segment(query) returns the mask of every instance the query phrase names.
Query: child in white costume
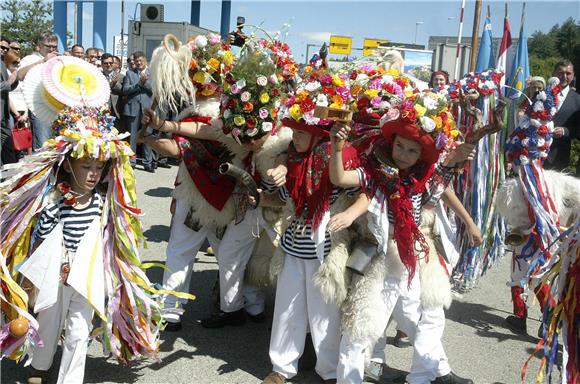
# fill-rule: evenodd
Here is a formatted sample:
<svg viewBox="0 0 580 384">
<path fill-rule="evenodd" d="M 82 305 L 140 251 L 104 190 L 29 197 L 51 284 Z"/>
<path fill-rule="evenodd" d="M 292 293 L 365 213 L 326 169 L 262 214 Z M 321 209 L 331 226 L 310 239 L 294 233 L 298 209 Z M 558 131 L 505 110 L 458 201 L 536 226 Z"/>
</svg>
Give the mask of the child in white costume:
<svg viewBox="0 0 580 384">
<path fill-rule="evenodd" d="M 364 365 L 364 351 L 384 332 L 387 322 L 400 295 L 407 291 L 410 296 L 420 291 L 419 276 L 414 273 L 418 257 L 428 257 L 429 247 L 418 228 L 422 205 L 435 205 L 452 175 L 450 167 L 462 162 L 470 156 L 473 146 L 464 144 L 451 151 L 444 164 L 433 165 L 438 159 L 440 150 L 447 146 L 452 138 L 442 128 L 442 123 L 436 131 L 437 124 L 433 121 L 420 120 L 434 114 L 445 113 L 445 124 L 452 128 L 453 119 L 446 109 L 435 112 L 445 102 L 434 94 L 425 94 L 386 112 L 387 121 L 382 128 L 383 137 L 378 137 L 370 149 L 366 159 L 366 166 L 357 171 L 344 171 L 339 149 L 332 152 L 330 174 L 332 183 L 345 187 L 360 185 L 371 194 L 372 200 L 369 206 L 369 229 L 378 241 L 380 255 L 375 262 L 386 264 L 379 301 L 361 310 L 356 303 L 368 296 L 368 292 L 355 288 L 343 307 L 343 338 L 341 342 L 338 383 L 359 383 L 363 381 Z M 335 133 L 339 139 L 345 140 L 349 131 L 345 128 L 337 127 Z M 415 107 L 425 115 L 416 120 L 414 112 Z M 401 324 L 406 329 L 414 329 L 413 325 Z M 373 327 L 369 327 L 368 321 L 374 321 Z"/>
<path fill-rule="evenodd" d="M 14 265 L 24 278 L 21 284 L 30 291 L 36 292 L 33 306 L 39 323 L 17 310 L 18 317 L 29 319 L 29 328 L 25 336 L 15 341 L 7 339 L 0 340 L 4 352 L 12 358 L 30 355 L 32 367 L 31 383 L 44 382 L 64 326 L 65 336 L 58 383 L 83 383 L 87 345 L 94 313 L 100 317 L 102 326 L 93 332 L 102 340 L 104 351 L 124 363 L 136 356 L 156 356 L 161 316 L 160 308 L 150 294 L 161 293 L 152 289 L 138 258 L 138 242 L 143 240 L 135 199 L 134 178 L 129 159 L 133 154 L 127 144 L 119 138 L 113 124 L 115 119 L 98 109 L 86 107 L 67 108 L 58 115 L 52 127 L 60 135 L 44 144 L 43 150 L 4 170 L 7 179 L 0 185 L 2 193 L 3 227 L 13 229 L 4 235 L 2 241 L 7 247 L 6 258 L 2 258 L 3 267 Z M 9 282 L 10 293 L 1 299 L 15 309 L 28 305 L 28 295 Z M 29 237 L 34 241 L 27 258 Z M 8 311 L 5 315 L 13 322 L 14 313 Z M 59 191 L 61 195 L 51 202 L 51 198 Z M 102 195 L 95 190 L 102 186 Z M 10 244 L 21 244 L 16 249 Z"/>
<path fill-rule="evenodd" d="M 59 280 L 44 283 L 38 287 L 41 291 L 35 308 L 38 312 L 39 333 L 45 345 L 33 348 L 32 367 L 39 371 L 47 371 L 51 366 L 63 325 L 65 330 L 62 356 L 58 378 L 58 383 L 83 383 L 84 369 L 90 330 L 92 329 L 93 307 L 82 293 L 84 289 L 77 284 L 87 278 L 81 259 L 90 257 L 91 251 L 101 243 L 103 197 L 94 190 L 101 178 L 105 162 L 92 159 L 76 159 L 68 157 L 64 160 L 63 169 L 69 175 L 70 191 L 74 197 L 74 201 L 67 201 L 63 196 L 56 202 L 48 205 L 40 215 L 33 254 L 19 271 L 33 281 L 37 278 L 39 258 L 51 258 L 51 254 L 57 257 L 62 254 L 61 260 L 53 259 L 52 262 L 59 267 Z M 38 307 L 44 292 L 56 289 L 58 291 L 55 303 L 42 302 L 42 308 Z M 97 273 L 88 279 L 103 279 L 102 275 Z M 102 288 L 103 282 L 95 282 L 95 288 Z"/>
</svg>

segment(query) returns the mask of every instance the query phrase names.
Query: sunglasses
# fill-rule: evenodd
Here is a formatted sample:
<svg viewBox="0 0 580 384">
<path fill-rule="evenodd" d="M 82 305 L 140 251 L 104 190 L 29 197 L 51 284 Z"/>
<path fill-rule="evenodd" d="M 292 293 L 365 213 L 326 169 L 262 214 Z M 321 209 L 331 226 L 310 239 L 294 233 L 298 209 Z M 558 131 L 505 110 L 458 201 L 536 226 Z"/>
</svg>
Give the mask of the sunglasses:
<svg viewBox="0 0 580 384">
<path fill-rule="evenodd" d="M 22 49 L 19 47 L 10 47 L 11 49 L 17 52 L 18 52 Z"/>
<path fill-rule="evenodd" d="M 0 49 L 4 51 L 9 51 L 10 49 L 10 47 L 8 46 L 0 46 Z"/>
</svg>

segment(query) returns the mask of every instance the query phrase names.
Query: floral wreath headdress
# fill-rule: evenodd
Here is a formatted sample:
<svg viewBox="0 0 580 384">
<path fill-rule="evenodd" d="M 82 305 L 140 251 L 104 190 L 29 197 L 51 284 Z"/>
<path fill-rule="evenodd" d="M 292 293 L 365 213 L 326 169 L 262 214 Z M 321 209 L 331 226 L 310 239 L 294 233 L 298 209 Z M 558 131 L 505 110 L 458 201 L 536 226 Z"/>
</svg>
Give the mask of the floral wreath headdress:
<svg viewBox="0 0 580 384">
<path fill-rule="evenodd" d="M 398 135 L 419 142 L 422 147 L 422 160 L 429 164 L 436 163 L 441 152 L 452 148 L 460 134 L 458 130 L 454 119 L 449 109 L 449 103 L 444 95 L 430 91 L 415 94 L 401 103 L 387 110 L 383 115 L 380 122 L 383 136 L 389 140 Z"/>
<path fill-rule="evenodd" d="M 243 47 L 239 59 L 233 66 L 231 71 L 226 75 L 220 110 L 224 134 L 230 134 L 240 144 L 263 136 L 270 132 L 275 130 L 282 91 L 282 85 L 278 77 L 279 69 L 272 59 L 271 52 L 259 43 L 248 41 Z"/>
<path fill-rule="evenodd" d="M 408 77 L 394 69 L 386 70 L 380 66 L 375 65 L 375 63 L 364 63 L 350 72 L 351 88 L 351 93 L 355 101 L 355 120 L 361 123 L 365 123 L 373 125 L 391 108 L 402 102 L 408 97 L 412 96 L 417 91 L 412 89 L 410 85 L 410 81 Z"/>
<path fill-rule="evenodd" d="M 210 32 L 209 34 L 192 37 L 188 40 L 187 46 L 191 48 L 192 54 L 189 70 L 190 77 L 196 89 L 196 94 L 208 97 L 223 93 L 223 77 L 231 70 L 235 60 L 230 45 L 223 41 L 219 35 Z"/>
<path fill-rule="evenodd" d="M 294 91 L 293 95 L 289 95 L 283 102 L 280 115 L 283 125 L 293 128 L 308 131 L 319 136 L 328 136 L 330 127 L 334 121 L 325 117 L 325 113 L 320 111 L 326 108 L 337 109 L 348 111 L 350 107 L 351 100 L 349 78 L 344 74 L 334 74 L 318 66 L 313 66 L 311 70 L 307 70 L 301 82 L 298 83 Z"/>
<path fill-rule="evenodd" d="M 527 107 L 518 127 L 513 131 L 505 145 L 508 160 L 516 166 L 525 165 L 536 159 L 543 159 L 547 158 L 550 146 L 553 141 L 554 124 L 553 119 L 557 111 L 558 95 L 560 91 L 559 80 L 556 78 L 551 78 L 548 82 L 547 90 L 539 92 L 532 98 L 530 103 Z"/>
</svg>

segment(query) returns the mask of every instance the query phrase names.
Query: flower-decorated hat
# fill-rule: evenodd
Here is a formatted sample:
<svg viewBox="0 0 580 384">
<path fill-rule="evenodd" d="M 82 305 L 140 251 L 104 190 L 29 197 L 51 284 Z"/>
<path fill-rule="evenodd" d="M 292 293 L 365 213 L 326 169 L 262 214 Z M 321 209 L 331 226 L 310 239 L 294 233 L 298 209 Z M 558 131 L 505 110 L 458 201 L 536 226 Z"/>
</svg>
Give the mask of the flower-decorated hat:
<svg viewBox="0 0 580 384">
<path fill-rule="evenodd" d="M 548 157 L 549 148 L 553 140 L 552 136 L 554 129 L 554 125 L 553 118 L 557 111 L 558 95 L 560 91 L 559 81 L 556 77 L 548 79 L 548 85 L 545 91 L 538 92 L 532 99 L 530 104 L 526 108 L 525 114 L 522 118 L 519 125 L 511 134 L 505 145 L 508 160 L 516 166 L 525 165 L 535 160 L 542 160 Z"/>
<path fill-rule="evenodd" d="M 437 162 L 441 152 L 452 145 L 459 134 L 453 117 L 449 110 L 449 106 L 446 97 L 438 93 L 424 92 L 410 97 L 406 100 L 385 112 L 381 119 L 381 128 L 383 135 L 387 140 L 392 141 L 396 135 L 421 143 L 422 151 L 421 158 L 425 163 L 432 164 Z"/>
<path fill-rule="evenodd" d="M 101 161 L 116 159 L 127 161 L 134 154 L 127 142 L 123 140 L 128 134 L 120 134 L 114 126 L 115 117 L 111 116 L 106 109 L 100 108 L 75 106 L 73 107 L 66 107 L 59 113 L 52 126 L 54 138 L 48 140 L 44 145 L 47 150 L 56 149 L 65 152 L 74 158 L 89 158 Z"/>
<path fill-rule="evenodd" d="M 85 106 L 97 108 L 103 106 L 109 101 L 110 93 L 110 87 L 108 81 L 97 67 L 81 59 L 70 56 L 57 56 L 40 65 L 33 67 L 28 73 L 23 84 L 23 89 L 25 100 L 28 106 L 38 118 L 46 124 L 51 124 L 61 110 L 66 106 Z"/>
<path fill-rule="evenodd" d="M 366 123 L 378 120 L 392 107 L 402 102 L 408 97 L 413 95 L 414 91 L 410 86 L 410 81 L 408 77 L 394 69 L 386 70 L 372 63 L 364 63 L 350 72 L 351 88 L 351 93 L 355 101 L 354 107 L 356 111 L 355 120 L 359 122 Z"/>
<path fill-rule="evenodd" d="M 285 43 L 279 40 L 261 39 L 256 43 L 264 49 L 270 52 L 271 58 L 278 70 L 277 74 L 279 82 L 282 82 L 294 78 L 298 71 L 298 67 L 293 57 L 290 47 Z"/>
<path fill-rule="evenodd" d="M 500 81 L 503 76 L 503 72 L 493 69 L 492 69 L 479 73 L 470 72 L 458 81 L 450 85 L 447 91 L 449 96 L 453 100 L 459 100 L 460 96 L 460 89 L 467 98 L 474 100 L 482 96 L 488 96 L 497 92 L 500 87 Z"/>
<path fill-rule="evenodd" d="M 221 101 L 221 118 L 223 122 L 223 130 L 225 134 L 231 134 L 238 143 L 243 143 L 261 137 L 275 129 L 282 90 L 282 86 L 277 76 L 278 70 L 269 53 L 258 44 L 251 46 L 246 45 L 239 59 L 234 65 L 231 71 L 225 78 L 224 91 Z"/>
<path fill-rule="evenodd" d="M 189 70 L 190 77 L 196 89 L 196 94 L 208 97 L 219 94 L 223 91 L 223 76 L 231 70 L 234 63 L 234 56 L 231 50 L 230 45 L 222 41 L 220 36 L 210 32 L 209 34 L 196 36 L 189 39 L 187 45 L 191 48 L 192 54 Z"/>
<path fill-rule="evenodd" d="M 321 111 L 326 109 L 350 111 L 349 107 L 351 101 L 349 80 L 346 74 L 334 74 L 318 66 L 318 65 L 306 67 L 302 77 L 302 81 L 297 84 L 293 94 L 288 96 L 283 102 L 280 112 L 282 124 L 289 127 L 307 131 L 318 136 L 329 136 L 329 131 L 334 121 Z"/>
</svg>

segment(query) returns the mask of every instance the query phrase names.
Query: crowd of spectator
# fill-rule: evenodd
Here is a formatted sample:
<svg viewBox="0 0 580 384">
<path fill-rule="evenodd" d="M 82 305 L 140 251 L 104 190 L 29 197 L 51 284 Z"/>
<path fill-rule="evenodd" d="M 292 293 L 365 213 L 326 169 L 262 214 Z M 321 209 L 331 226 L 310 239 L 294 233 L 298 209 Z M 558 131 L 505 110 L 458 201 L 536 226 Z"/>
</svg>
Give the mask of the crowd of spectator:
<svg viewBox="0 0 580 384">
<path fill-rule="evenodd" d="M 133 150 L 138 156 L 145 171 L 154 172 L 157 166 L 166 166 L 166 159 L 160 159 L 154 151 L 144 144 L 137 145 L 135 139 L 140 128 L 143 110 L 152 106 L 151 74 L 145 54 L 139 51 L 130 54 L 124 67 L 120 57 L 105 52 L 101 49 L 92 47 L 86 49 L 77 43 L 65 52 L 59 53 L 57 36 L 51 32 L 41 34 L 32 53 L 21 58 L 21 44 L 17 41 L 11 41 L 3 36 L 1 42 L 1 90 L 0 97 L 2 113 L 1 122 L 1 164 L 16 162 L 27 153 L 39 149 L 52 134 L 51 127 L 43 123 L 26 106 L 21 83 L 30 69 L 36 65 L 60 54 L 73 56 L 84 60 L 100 68 L 109 82 L 111 90 L 109 109 L 116 119 L 116 126 L 119 131 L 130 133 L 129 141 Z M 570 61 L 564 59 L 555 66 L 553 76 L 560 78 L 561 89 L 555 123 L 554 142 L 545 166 L 559 170 L 566 169 L 570 165 L 571 139 L 580 137 L 580 96 L 573 87 L 574 67 Z M 30 126 L 32 133 L 32 148 L 22 151 L 13 149 L 12 136 L 13 127 Z M 546 80 L 540 77 L 533 77 L 528 80 L 527 93 L 541 90 L 546 86 Z M 580 177 L 580 159 L 576 172 Z M 131 164 L 136 167 L 136 161 Z"/>
<path fill-rule="evenodd" d="M 121 58 L 98 48 L 85 48 L 79 44 L 72 45 L 66 52 L 58 52 L 58 38 L 53 32 L 44 32 L 39 38 L 31 54 L 21 57 L 21 44 L 1 36 L 1 51 L 2 57 L 0 61 L 1 81 L 1 91 L 0 98 L 2 111 L 1 122 L 1 164 L 15 163 L 25 155 L 41 148 L 44 142 L 52 136 L 51 127 L 40 120 L 27 107 L 22 89 L 22 82 L 31 68 L 58 55 L 64 55 L 76 57 L 100 68 L 110 85 L 111 95 L 108 105 L 112 115 L 116 118 L 116 126 L 119 131 L 132 133 L 128 139 L 132 148 L 142 161 L 143 168 L 149 172 L 155 172 L 156 165 L 167 166 L 152 150 L 145 145 L 138 146 L 134 139 L 141 128 L 141 116 L 144 109 L 152 106 L 152 94 L 150 72 L 145 54 L 141 52 L 134 52 L 127 59 L 125 67 Z M 12 139 L 13 128 L 29 126 L 32 133 L 32 145 L 28 150 L 14 150 Z M 131 165 L 136 166 L 136 161 Z"/>
</svg>

